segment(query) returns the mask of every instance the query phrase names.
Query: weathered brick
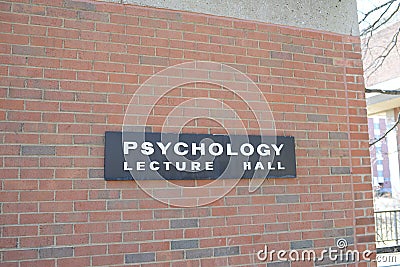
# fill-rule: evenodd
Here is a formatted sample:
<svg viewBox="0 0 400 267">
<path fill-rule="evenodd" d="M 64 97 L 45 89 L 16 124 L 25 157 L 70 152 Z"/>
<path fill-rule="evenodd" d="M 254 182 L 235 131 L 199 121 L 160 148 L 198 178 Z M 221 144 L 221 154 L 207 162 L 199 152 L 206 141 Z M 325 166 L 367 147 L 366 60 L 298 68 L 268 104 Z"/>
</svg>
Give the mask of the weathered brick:
<svg viewBox="0 0 400 267">
<path fill-rule="evenodd" d="M 269 267 L 291 267 L 290 261 L 280 261 L 276 262 L 268 262 L 266 266 Z"/>
<path fill-rule="evenodd" d="M 73 247 L 56 247 L 52 248 L 40 248 L 39 251 L 39 258 L 55 258 L 72 257 L 73 255 L 73 251 L 74 251 Z"/>
<path fill-rule="evenodd" d="M 333 139 L 346 140 L 348 139 L 348 133 L 344 132 L 329 132 L 329 139 Z"/>
<path fill-rule="evenodd" d="M 314 241 L 312 240 L 302 240 L 300 241 L 294 241 L 290 242 L 290 248 L 294 250 L 297 249 L 303 249 L 310 248 L 314 247 Z"/>
<path fill-rule="evenodd" d="M 171 228 L 194 228 L 199 227 L 199 219 L 179 219 L 177 220 L 171 220 L 170 225 Z"/>
<path fill-rule="evenodd" d="M 199 246 L 199 240 L 178 240 L 176 241 L 171 241 L 171 249 L 175 250 L 178 249 L 185 249 L 198 248 Z"/>
<path fill-rule="evenodd" d="M 211 257 L 213 254 L 213 249 L 209 248 L 207 249 L 202 249 L 186 250 L 185 253 L 185 258 L 187 259 L 191 259 L 204 258 Z"/>
<path fill-rule="evenodd" d="M 314 56 L 314 62 L 317 63 L 331 65 L 333 65 L 333 60 L 332 58 L 320 57 L 316 56 L 315 58 Z"/>
<path fill-rule="evenodd" d="M 322 259 L 320 257 L 316 262 L 315 260 L 314 266 L 335 266 L 337 265 L 337 261 L 331 259 L 333 258 L 325 255 Z"/>
<path fill-rule="evenodd" d="M 293 56 L 293 54 L 285 52 L 280 52 L 272 51 L 271 53 L 270 51 L 271 57 L 271 58 L 287 60 L 292 60 Z"/>
<path fill-rule="evenodd" d="M 331 167 L 331 174 L 348 174 L 352 173 L 350 171 L 350 167 Z"/>
<path fill-rule="evenodd" d="M 300 202 L 300 198 L 299 195 L 286 195 L 282 194 L 284 195 L 276 195 L 276 202 L 279 203 L 296 203 Z"/>
<path fill-rule="evenodd" d="M 78 9 L 90 11 L 95 11 L 96 9 L 96 5 L 93 3 L 87 2 L 75 1 L 71 0 L 67 0 L 65 1 L 64 2 L 64 7 L 74 9 Z"/>
<path fill-rule="evenodd" d="M 140 64 L 149 65 L 164 66 L 168 66 L 169 62 L 168 58 L 159 57 L 149 56 L 140 56 L 139 58 L 139 62 Z"/>
<path fill-rule="evenodd" d="M 14 45 L 12 48 L 13 54 L 23 55 L 38 56 L 45 56 L 45 49 L 41 47 L 22 46 L 18 46 Z"/>
<path fill-rule="evenodd" d="M 148 252 L 144 253 L 141 253 L 125 254 L 125 264 L 133 263 L 137 263 L 154 262 L 155 260 L 155 253 L 153 252 Z"/>
<path fill-rule="evenodd" d="M 226 256 L 239 255 L 240 253 L 240 247 L 238 246 L 232 246 L 228 247 L 222 247 L 214 248 L 214 256 L 217 257 Z"/>
<path fill-rule="evenodd" d="M 102 169 L 89 169 L 89 178 L 103 178 L 104 176 L 104 170 Z"/>
<path fill-rule="evenodd" d="M 345 235 L 348 236 L 352 236 L 354 233 L 354 228 L 350 227 L 351 228 L 347 228 L 345 229 L 346 233 Z"/>
<path fill-rule="evenodd" d="M 22 155 L 55 155 L 55 146 L 22 146 Z"/>
<path fill-rule="evenodd" d="M 328 122 L 328 117 L 327 115 L 313 114 L 307 114 L 307 119 L 308 121 L 317 122 Z"/>
</svg>

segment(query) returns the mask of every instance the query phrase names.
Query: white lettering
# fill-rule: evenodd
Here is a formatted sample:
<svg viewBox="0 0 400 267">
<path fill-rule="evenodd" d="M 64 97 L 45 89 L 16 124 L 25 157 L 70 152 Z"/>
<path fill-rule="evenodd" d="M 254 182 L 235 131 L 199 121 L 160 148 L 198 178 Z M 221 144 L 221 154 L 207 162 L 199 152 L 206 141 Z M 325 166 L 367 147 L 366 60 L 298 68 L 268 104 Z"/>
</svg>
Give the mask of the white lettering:
<svg viewBox="0 0 400 267">
<path fill-rule="evenodd" d="M 170 169 L 170 165 L 173 163 L 169 162 L 163 162 L 163 163 L 165 166 L 165 170 L 169 171 Z"/>
<path fill-rule="evenodd" d="M 191 170 L 201 171 L 200 170 L 200 162 L 191 162 Z"/>
<path fill-rule="evenodd" d="M 209 153 L 214 156 L 218 156 L 222 154 L 223 152 L 223 146 L 219 143 L 212 143 L 211 145 L 210 143 L 209 149 Z M 214 151 L 214 147 L 217 147 L 217 152 Z"/>
<path fill-rule="evenodd" d="M 276 156 L 280 156 L 284 147 L 284 144 L 276 145 L 278 144 L 268 144 L 262 143 L 255 147 L 250 143 L 245 143 L 240 146 L 239 151 L 234 151 L 232 143 L 220 144 L 222 143 L 211 143 L 208 147 L 208 151 L 210 155 L 214 156 L 218 156 L 222 155 L 226 151 L 226 156 L 236 156 L 240 154 L 244 156 L 250 156 L 256 153 L 261 156 L 270 156 L 272 153 L 272 148 Z M 173 145 L 173 150 L 176 155 L 184 156 L 190 153 L 194 156 L 199 154 L 203 156 L 207 154 L 205 143 L 192 143 L 178 142 Z M 144 155 L 153 155 L 155 152 L 154 143 L 146 141 L 139 145 L 141 149 L 140 152 Z M 123 142 L 123 151 L 126 156 L 130 151 L 138 148 L 138 142 Z M 161 155 L 167 155 L 168 150 L 171 146 L 173 142 L 169 142 L 165 144 L 161 142 L 156 142 L 156 144 L 161 151 Z"/>
<path fill-rule="evenodd" d="M 158 171 L 160 167 L 159 166 L 159 162 L 155 161 L 152 161 L 149 165 L 150 170 L 154 171 Z"/>
<path fill-rule="evenodd" d="M 213 169 L 213 162 L 205 162 L 205 169 L 208 171 L 212 171 Z"/>
<path fill-rule="evenodd" d="M 230 156 L 234 156 L 238 155 L 238 152 L 233 152 L 232 150 L 232 146 L 229 142 L 227 145 L 227 155 Z"/>
<path fill-rule="evenodd" d="M 281 151 L 284 145 L 285 144 L 281 144 L 278 148 L 276 144 L 271 144 L 271 146 L 274 150 L 277 156 L 280 156 Z"/>
<path fill-rule="evenodd" d="M 200 153 L 202 156 L 205 155 L 205 145 L 204 143 L 200 143 L 198 147 L 196 144 L 197 143 L 192 143 L 192 155 L 197 155 L 197 151 L 200 151 Z"/>
<path fill-rule="evenodd" d="M 176 162 L 176 165 L 175 166 L 178 171 L 184 171 L 186 168 L 186 162 Z"/>
<path fill-rule="evenodd" d="M 262 162 L 257 162 L 254 169 L 257 170 L 262 169 L 260 170 L 264 170 L 264 166 L 263 166 Z"/>
<path fill-rule="evenodd" d="M 129 150 L 133 150 L 137 148 L 137 142 L 124 142 L 124 153 L 126 156 L 129 152 Z"/>
<path fill-rule="evenodd" d="M 167 143 L 167 145 L 165 145 L 161 142 L 157 142 L 158 147 L 161 149 L 162 155 L 166 155 L 168 147 L 169 148 L 171 144 L 171 142 Z"/>
<path fill-rule="evenodd" d="M 257 256 L 258 260 L 262 261 L 266 261 L 268 257 L 268 249 L 266 244 L 264 247 L 264 250 L 260 250 L 257 252 Z"/>
<path fill-rule="evenodd" d="M 275 170 L 275 168 L 276 167 L 272 166 L 272 162 L 268 162 L 267 164 L 268 166 L 268 170 Z"/>
<path fill-rule="evenodd" d="M 180 151 L 179 147 L 183 147 L 187 148 L 188 146 L 189 145 L 183 142 L 179 142 L 174 145 L 174 152 L 177 156 L 178 155 L 182 156 L 187 154 L 188 152 L 188 150 L 186 150 Z"/>
<path fill-rule="evenodd" d="M 243 162 L 243 170 L 251 170 L 251 162 Z"/>
<path fill-rule="evenodd" d="M 264 144 L 260 144 L 257 148 L 257 153 L 261 156 L 267 156 L 271 155 L 271 153 L 268 145 Z"/>
<path fill-rule="evenodd" d="M 280 249 L 277 253 L 277 257 L 279 261 L 288 261 L 286 260 L 288 259 L 283 257 L 287 254 L 287 251 L 281 250 Z"/>
<path fill-rule="evenodd" d="M 285 168 L 286 167 L 282 166 L 282 162 L 277 162 L 277 166 L 278 170 L 285 170 Z"/>
<path fill-rule="evenodd" d="M 128 162 L 125 161 L 124 164 L 124 171 L 129 171 L 134 170 L 132 168 L 128 167 Z"/>
<path fill-rule="evenodd" d="M 140 171 L 144 171 L 145 169 L 145 162 L 136 162 L 136 170 Z"/>
<path fill-rule="evenodd" d="M 145 142 L 141 144 L 142 151 L 141 149 L 142 154 L 147 155 L 152 155 L 154 152 L 153 144 L 150 142 Z"/>
<path fill-rule="evenodd" d="M 300 256 L 298 251 L 296 250 L 292 250 L 290 251 L 288 257 L 289 255 L 289 260 L 291 261 L 295 261 L 300 258 L 298 257 Z"/>
<path fill-rule="evenodd" d="M 250 156 L 254 153 L 254 149 L 253 145 L 249 143 L 246 143 L 241 145 L 240 150 L 241 154 L 245 156 Z M 249 150 L 247 153 L 245 149 L 247 147 Z"/>
</svg>

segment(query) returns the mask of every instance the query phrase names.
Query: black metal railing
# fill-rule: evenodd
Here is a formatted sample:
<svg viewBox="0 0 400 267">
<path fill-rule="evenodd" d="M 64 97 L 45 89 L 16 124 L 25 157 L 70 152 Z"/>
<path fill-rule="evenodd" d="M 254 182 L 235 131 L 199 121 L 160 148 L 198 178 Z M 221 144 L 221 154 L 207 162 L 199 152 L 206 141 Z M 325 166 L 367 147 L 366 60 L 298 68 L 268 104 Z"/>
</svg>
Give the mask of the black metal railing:
<svg viewBox="0 0 400 267">
<path fill-rule="evenodd" d="M 400 210 L 392 210 L 390 211 L 379 211 L 375 212 L 376 237 L 377 248 L 390 248 L 390 247 L 394 248 L 399 247 L 400 243 Z"/>
</svg>

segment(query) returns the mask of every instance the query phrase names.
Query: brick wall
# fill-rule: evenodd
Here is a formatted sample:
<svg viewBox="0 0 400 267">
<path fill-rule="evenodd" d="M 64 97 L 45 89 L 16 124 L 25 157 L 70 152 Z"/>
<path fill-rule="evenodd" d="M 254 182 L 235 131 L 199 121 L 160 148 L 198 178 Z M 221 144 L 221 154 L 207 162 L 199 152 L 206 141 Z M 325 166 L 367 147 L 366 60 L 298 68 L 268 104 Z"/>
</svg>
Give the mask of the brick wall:
<svg viewBox="0 0 400 267">
<path fill-rule="evenodd" d="M 183 12 L 89 1 L 69 1 L 20 0 L 0 2 L 0 58 L 1 176 L 1 266 L 125 266 L 133 263 L 148 266 L 245 266 L 259 263 L 255 255 L 266 243 L 270 249 L 322 249 L 333 246 L 338 238 L 346 238 L 353 249 L 373 249 L 374 233 L 367 128 L 359 39 L 355 37 L 311 30 Z M 220 62 L 235 67 L 249 76 L 259 87 L 269 102 L 279 135 L 293 135 L 296 139 L 297 179 L 269 179 L 254 193 L 248 193 L 248 180 L 243 179 L 228 195 L 208 205 L 194 208 L 170 207 L 151 198 L 132 181 L 103 181 L 104 132 L 121 130 L 125 111 L 133 92 L 151 75 L 169 66 L 193 60 Z M 188 96 L 203 94 L 227 101 L 234 100 L 230 94 L 218 94 L 215 88 L 199 88 Z M 190 132 L 214 132 L 222 126 L 197 122 L 187 126 Z M 150 125 L 156 132 L 165 119 L 166 114 L 155 112 Z M 185 96 L 182 89 L 172 98 L 180 103 Z M 267 266 L 305 266 L 295 262 Z M 167 101 L 164 107 L 175 105 Z M 188 181 L 187 185 L 202 185 Z"/>
</svg>

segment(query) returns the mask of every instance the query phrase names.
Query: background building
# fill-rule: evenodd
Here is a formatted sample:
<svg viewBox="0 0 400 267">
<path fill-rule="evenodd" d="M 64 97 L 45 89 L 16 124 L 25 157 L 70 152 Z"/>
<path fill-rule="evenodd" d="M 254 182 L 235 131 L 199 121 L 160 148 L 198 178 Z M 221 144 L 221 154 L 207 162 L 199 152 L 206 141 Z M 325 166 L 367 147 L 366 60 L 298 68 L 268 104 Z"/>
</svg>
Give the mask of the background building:
<svg viewBox="0 0 400 267">
<path fill-rule="evenodd" d="M 366 88 L 388 90 L 400 90 L 400 70 L 398 67 L 400 63 L 400 56 L 395 45 L 394 51 L 388 54 L 382 64 L 379 68 L 371 67 L 377 64 L 373 61 L 381 56 L 385 49 L 390 43 L 400 26 L 400 22 L 398 19 L 397 22 L 389 23 L 382 29 L 374 33 L 371 38 L 367 38 L 363 39 L 364 47 L 364 65 L 366 70 L 365 77 Z M 392 208 L 399 205 L 400 195 L 399 158 L 399 134 L 397 126 L 386 138 L 370 147 L 373 179 L 375 188 L 380 188 L 378 194 L 385 197 L 393 198 L 393 201 L 387 203 L 387 199 L 377 203 L 377 209 L 388 208 Z M 379 138 L 392 128 L 398 119 L 400 103 L 400 95 L 391 95 L 375 93 L 369 93 L 367 96 L 367 106 L 369 121 L 369 136 L 371 142 Z M 366 43 L 368 40 L 368 48 Z"/>
</svg>

